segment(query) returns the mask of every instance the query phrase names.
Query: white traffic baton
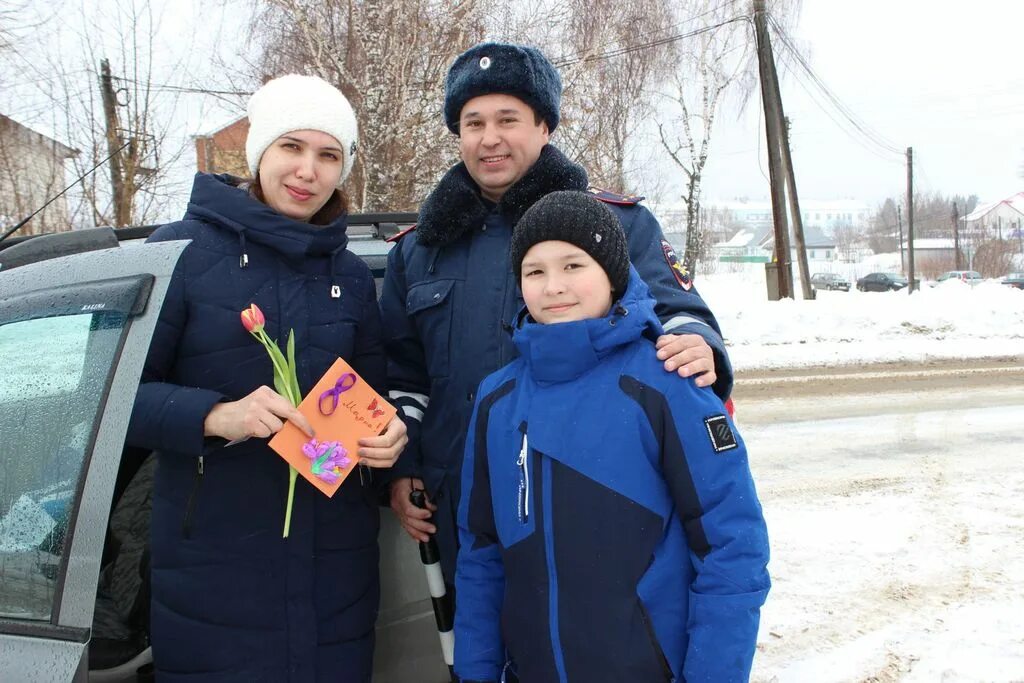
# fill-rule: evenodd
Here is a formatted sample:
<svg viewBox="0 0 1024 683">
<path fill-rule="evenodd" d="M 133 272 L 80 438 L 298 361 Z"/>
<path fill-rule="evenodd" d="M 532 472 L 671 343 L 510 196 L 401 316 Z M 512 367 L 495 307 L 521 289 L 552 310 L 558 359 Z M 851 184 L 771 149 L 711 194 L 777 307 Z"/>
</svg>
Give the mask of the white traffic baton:
<svg viewBox="0 0 1024 683">
<path fill-rule="evenodd" d="M 419 543 L 420 555 L 425 571 L 441 645 L 444 660 L 449 669 L 451 681 L 457 681 L 453 670 L 454 656 L 454 608 L 451 597 L 447 592 L 441 565 L 440 553 L 435 539 L 431 536 L 428 541 Z M 427 509 L 425 490 L 418 489 L 410 492 L 410 502 L 418 508 Z"/>
</svg>

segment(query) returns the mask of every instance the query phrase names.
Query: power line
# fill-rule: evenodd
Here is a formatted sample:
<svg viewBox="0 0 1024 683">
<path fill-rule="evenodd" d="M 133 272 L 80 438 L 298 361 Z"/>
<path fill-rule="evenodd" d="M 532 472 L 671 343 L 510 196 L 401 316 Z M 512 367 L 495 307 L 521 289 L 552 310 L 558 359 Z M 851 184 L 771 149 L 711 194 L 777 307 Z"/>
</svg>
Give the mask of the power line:
<svg viewBox="0 0 1024 683">
<path fill-rule="evenodd" d="M 668 44 L 714 31 L 731 23 L 749 20 L 745 14 L 721 22 L 688 32 L 654 40 L 648 42 L 629 45 L 600 54 L 591 56 L 581 55 L 569 58 L 563 58 L 557 61 L 553 61 L 553 65 L 557 68 L 561 68 L 582 62 L 588 63 L 605 60 L 643 50 Z"/>
<path fill-rule="evenodd" d="M 171 92 L 189 94 L 204 94 L 226 96 L 236 96 L 245 97 L 253 95 L 252 91 L 228 90 L 211 89 L 194 87 L 171 84 L 165 84 L 145 82 L 122 76 L 114 76 L 113 80 L 129 83 L 147 88 L 154 91 L 163 92 Z"/>
<path fill-rule="evenodd" d="M 561 68 L 582 62 L 589 63 L 608 59 L 668 44 L 714 31 L 724 26 L 749 19 L 746 15 L 741 15 L 691 31 L 641 43 L 628 45 L 595 55 L 582 54 L 553 61 L 555 68 Z M 220 96 L 247 97 L 252 95 L 252 91 L 214 89 L 168 84 L 145 82 L 122 76 L 115 76 L 114 80 L 144 87 L 157 92 L 170 92 L 184 94 L 202 94 Z M 688 22 L 722 8 L 740 1 L 741 0 L 729 0 L 716 7 L 672 26 Z M 658 31 L 668 30 L 669 26 Z"/>
<path fill-rule="evenodd" d="M 743 1 L 744 0 L 727 0 L 719 4 L 698 14 L 690 16 L 672 24 L 651 30 L 648 34 L 660 34 L 668 32 L 679 27 L 693 22 L 697 20 Z M 571 57 L 563 56 L 551 61 L 556 66 L 572 64 L 582 61 L 589 61 L 584 59 L 587 52 Z M 591 49 L 599 50 L 617 42 L 619 38 L 613 38 Z"/>
<path fill-rule="evenodd" d="M 868 141 L 880 149 L 894 155 L 903 156 L 903 152 L 891 142 L 875 131 L 859 117 L 834 93 L 814 70 L 796 47 L 784 29 L 773 16 L 768 15 L 768 19 L 780 41 L 817 88 L 842 117 Z M 814 100 L 816 104 L 828 113 L 820 103 Z"/>
</svg>

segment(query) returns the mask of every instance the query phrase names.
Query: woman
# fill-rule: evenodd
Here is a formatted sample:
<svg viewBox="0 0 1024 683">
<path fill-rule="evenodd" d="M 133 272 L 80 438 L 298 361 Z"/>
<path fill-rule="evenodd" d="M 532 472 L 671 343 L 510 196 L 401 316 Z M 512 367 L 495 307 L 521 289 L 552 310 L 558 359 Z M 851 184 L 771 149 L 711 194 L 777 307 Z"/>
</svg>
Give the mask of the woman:
<svg viewBox="0 0 1024 683">
<path fill-rule="evenodd" d="M 373 277 L 366 265 L 346 249 L 346 198 L 339 188 L 353 166 L 358 130 L 350 104 L 339 91 L 319 78 L 289 75 L 268 82 L 250 98 L 246 154 L 253 181 L 245 184 L 231 177 L 197 174 L 184 220 L 157 229 L 150 240 L 193 240 L 178 262 L 152 344 L 130 424 L 129 443 L 158 452 L 152 523 L 152 640 L 156 670 L 161 681 L 370 681 L 378 597 L 378 511 L 362 476 L 350 476 L 331 499 L 302 481 L 297 481 L 289 538 L 281 538 L 289 478 L 287 464 L 268 447 L 266 439 L 290 420 L 308 433 L 311 426 L 286 400 L 269 388 L 274 374 L 267 351 L 244 330 L 239 314 L 253 302 L 266 314 L 268 334 L 283 343 L 294 328 L 299 386 L 305 395 L 339 355 L 347 360 L 365 380 L 383 391 L 385 366 Z M 382 436 L 360 442 L 364 464 L 389 468 L 405 443 L 405 425 L 395 419 Z"/>
</svg>

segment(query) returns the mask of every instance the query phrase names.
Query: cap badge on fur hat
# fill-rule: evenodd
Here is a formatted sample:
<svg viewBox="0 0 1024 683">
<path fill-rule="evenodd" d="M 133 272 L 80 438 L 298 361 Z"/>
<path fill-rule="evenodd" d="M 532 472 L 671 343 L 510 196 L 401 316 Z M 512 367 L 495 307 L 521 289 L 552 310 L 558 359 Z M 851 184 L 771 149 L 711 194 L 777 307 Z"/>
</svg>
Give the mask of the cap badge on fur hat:
<svg viewBox="0 0 1024 683">
<path fill-rule="evenodd" d="M 600 243 L 602 239 L 602 235 L 599 233 L 594 233 L 594 238 L 596 242 Z"/>
<path fill-rule="evenodd" d="M 561 78 L 552 63 L 537 49 L 529 46 L 501 43 L 481 43 L 469 49 L 457 57 L 450 67 L 445 80 L 445 96 L 443 108 L 446 125 L 454 133 L 459 134 L 458 126 L 463 107 L 470 99 L 491 94 L 502 94 L 515 97 L 526 103 L 547 124 L 549 132 L 555 131 L 560 119 Z"/>
</svg>

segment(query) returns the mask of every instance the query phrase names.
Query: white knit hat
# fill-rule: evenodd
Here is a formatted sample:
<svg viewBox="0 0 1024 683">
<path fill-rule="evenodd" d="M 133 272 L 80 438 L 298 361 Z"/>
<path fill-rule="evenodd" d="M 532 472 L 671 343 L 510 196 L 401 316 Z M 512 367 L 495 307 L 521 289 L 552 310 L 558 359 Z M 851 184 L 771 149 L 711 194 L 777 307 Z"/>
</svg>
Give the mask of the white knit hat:
<svg viewBox="0 0 1024 683">
<path fill-rule="evenodd" d="M 286 133 L 298 130 L 316 130 L 332 136 L 339 142 L 343 152 L 343 169 L 338 184 L 342 184 L 352 169 L 358 138 L 357 122 L 351 105 L 338 89 L 318 77 L 291 74 L 270 80 L 254 93 L 248 102 L 248 115 L 250 126 L 246 143 L 246 153 L 250 174 L 256 175 L 262 155 L 273 142 Z"/>
</svg>

